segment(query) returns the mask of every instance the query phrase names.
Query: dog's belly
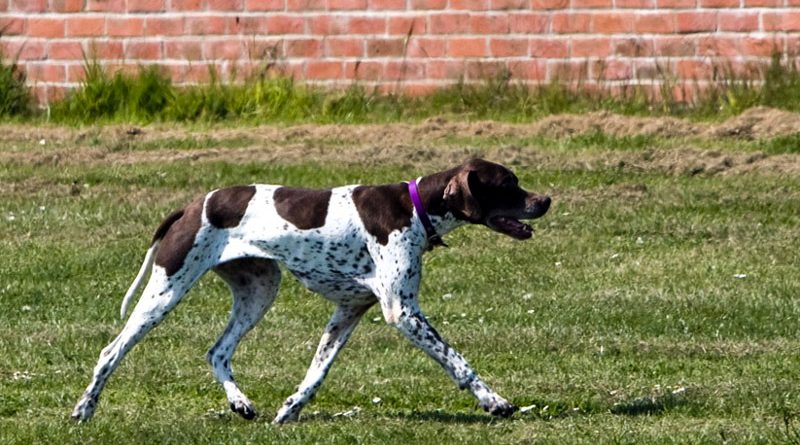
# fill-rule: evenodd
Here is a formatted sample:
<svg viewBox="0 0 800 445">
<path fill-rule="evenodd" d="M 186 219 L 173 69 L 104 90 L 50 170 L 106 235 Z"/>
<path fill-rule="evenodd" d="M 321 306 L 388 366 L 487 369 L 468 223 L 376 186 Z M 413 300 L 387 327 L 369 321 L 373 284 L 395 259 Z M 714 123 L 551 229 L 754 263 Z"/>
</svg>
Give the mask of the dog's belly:
<svg viewBox="0 0 800 445">
<path fill-rule="evenodd" d="M 360 281 L 357 276 L 335 270 L 326 270 L 299 268 L 289 268 L 293 275 L 307 288 L 312 291 L 320 294 L 327 299 L 338 304 L 347 304 L 360 305 L 374 302 L 376 298 L 372 292 L 365 286 Z"/>
</svg>

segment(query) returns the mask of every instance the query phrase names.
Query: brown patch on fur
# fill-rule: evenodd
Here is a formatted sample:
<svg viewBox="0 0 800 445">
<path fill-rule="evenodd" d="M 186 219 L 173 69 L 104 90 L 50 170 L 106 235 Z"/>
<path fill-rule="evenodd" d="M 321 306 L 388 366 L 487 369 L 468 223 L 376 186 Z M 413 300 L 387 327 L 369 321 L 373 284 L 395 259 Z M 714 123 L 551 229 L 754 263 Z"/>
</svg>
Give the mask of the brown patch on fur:
<svg viewBox="0 0 800 445">
<path fill-rule="evenodd" d="M 406 183 L 377 186 L 360 186 L 354 189 L 352 197 L 359 215 L 368 233 L 376 237 L 379 243 L 385 246 L 388 242 L 388 237 L 391 232 L 410 226 L 413 213 L 413 207 Z"/>
<path fill-rule="evenodd" d="M 155 234 L 163 233 L 163 238 L 159 246 L 155 260 L 155 264 L 165 268 L 167 276 L 173 275 L 183 266 L 185 259 L 192 247 L 196 236 L 201 226 L 204 196 L 192 202 L 184 210 L 172 213 L 159 228 Z"/>
<path fill-rule="evenodd" d="M 276 210 L 281 217 L 295 225 L 299 229 L 306 230 L 320 227 L 324 225 L 327 215 L 332 190 L 319 190 L 285 187 L 281 187 L 274 192 L 274 198 Z"/>
<path fill-rule="evenodd" d="M 215 191 L 208 200 L 206 207 L 206 215 L 209 221 L 214 227 L 221 228 L 230 228 L 238 226 L 246 210 L 249 203 L 256 191 L 255 186 L 236 186 Z"/>
</svg>

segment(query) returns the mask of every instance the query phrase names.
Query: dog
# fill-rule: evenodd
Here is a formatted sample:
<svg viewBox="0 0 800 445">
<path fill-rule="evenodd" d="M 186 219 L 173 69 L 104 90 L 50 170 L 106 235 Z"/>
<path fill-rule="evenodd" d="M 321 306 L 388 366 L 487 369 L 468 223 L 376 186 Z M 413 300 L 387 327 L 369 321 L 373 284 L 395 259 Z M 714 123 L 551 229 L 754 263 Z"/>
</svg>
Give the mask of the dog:
<svg viewBox="0 0 800 445">
<path fill-rule="evenodd" d="M 241 338 L 261 319 L 276 297 L 281 278 L 280 261 L 304 286 L 338 305 L 328 323 L 306 375 L 294 394 L 287 398 L 272 422 L 280 424 L 298 419 L 299 413 L 319 389 L 335 358 L 366 311 L 378 302 L 385 320 L 441 365 L 458 387 L 470 391 L 484 410 L 501 417 L 510 417 L 517 408 L 494 391 L 475 373 L 466 360 L 439 335 L 420 310 L 418 300 L 423 252 L 443 243 L 441 236 L 464 224 L 479 224 L 519 240 L 531 238 L 534 229 L 520 221 L 544 216 L 550 206 L 551 198 L 522 190 L 515 175 L 505 166 L 476 158 L 454 168 L 404 183 L 374 186 L 357 185 L 321 190 L 265 185 L 237 186 L 213 191 L 168 216 L 157 229 L 140 270 L 123 299 L 120 316 L 124 319 L 129 302 L 149 273 L 149 282 L 119 335 L 102 350 L 91 381 L 70 417 L 84 422 L 93 416 L 102 389 L 124 356 L 177 305 L 191 287 L 209 270 L 215 271 L 230 287 L 234 299 L 228 325 L 206 356 L 215 376 L 224 389 L 232 411 L 249 420 L 256 416 L 255 407 L 234 381 L 230 360 Z"/>
</svg>

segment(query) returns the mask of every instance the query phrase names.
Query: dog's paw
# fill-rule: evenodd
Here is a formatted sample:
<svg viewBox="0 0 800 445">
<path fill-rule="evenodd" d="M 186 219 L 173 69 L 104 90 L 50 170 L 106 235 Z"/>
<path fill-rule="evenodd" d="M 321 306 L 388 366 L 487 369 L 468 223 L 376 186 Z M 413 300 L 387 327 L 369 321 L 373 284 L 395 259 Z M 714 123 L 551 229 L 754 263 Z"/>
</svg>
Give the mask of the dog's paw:
<svg viewBox="0 0 800 445">
<path fill-rule="evenodd" d="M 92 399 L 84 397 L 77 403 L 71 415 L 71 419 L 77 422 L 84 422 L 89 420 L 93 416 L 96 405 L 96 401 Z"/>
<path fill-rule="evenodd" d="M 272 424 L 282 424 L 297 421 L 299 417 L 301 406 L 292 404 L 290 398 L 279 411 L 276 416 L 273 420 Z"/>
<path fill-rule="evenodd" d="M 230 403 L 230 409 L 234 412 L 238 413 L 241 417 L 247 420 L 251 420 L 257 417 L 257 413 L 250 403 L 246 401 L 242 400 L 237 400 L 237 401 Z"/>
<path fill-rule="evenodd" d="M 506 400 L 501 398 L 497 398 L 492 400 L 491 402 L 487 404 L 482 406 L 484 410 L 495 416 L 506 418 L 511 417 L 518 409 L 517 407 Z"/>
</svg>

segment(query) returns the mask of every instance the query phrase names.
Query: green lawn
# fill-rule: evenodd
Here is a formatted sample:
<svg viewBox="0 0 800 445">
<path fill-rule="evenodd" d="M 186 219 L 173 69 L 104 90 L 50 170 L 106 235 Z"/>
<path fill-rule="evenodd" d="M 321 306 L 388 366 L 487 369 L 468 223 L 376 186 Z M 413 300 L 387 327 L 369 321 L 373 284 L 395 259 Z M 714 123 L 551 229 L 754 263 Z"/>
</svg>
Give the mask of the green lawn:
<svg viewBox="0 0 800 445">
<path fill-rule="evenodd" d="M 222 281 L 210 274 L 199 283 L 179 307 L 128 356 L 108 384 L 92 422 L 78 425 L 69 420 L 70 411 L 88 382 L 99 351 L 122 328 L 117 316 L 122 295 L 139 267 L 152 233 L 163 217 L 198 194 L 223 185 L 258 182 L 324 187 L 343 184 L 399 181 L 437 170 L 439 155 L 449 159 L 460 144 L 479 154 L 505 142 L 479 135 L 420 142 L 410 139 L 391 161 L 378 164 L 347 157 L 348 145 L 358 145 L 358 140 L 314 141 L 326 150 L 341 151 L 341 161 L 314 161 L 314 157 L 249 161 L 235 154 L 256 141 L 265 152 L 281 150 L 281 142 L 253 138 L 184 140 L 153 129 L 148 143 L 123 145 L 105 135 L 87 142 L 73 130 L 42 148 L 34 135 L 0 138 L 0 422 L 0 444 L 137 443 L 547 443 L 800 443 L 800 178 L 761 171 L 727 175 L 697 174 L 579 162 L 582 156 L 618 155 L 618 139 L 589 138 L 585 148 L 539 138 L 513 141 L 520 155 L 514 167 L 525 187 L 554 197 L 550 213 L 535 222 L 536 236 L 521 243 L 479 227 L 464 228 L 448 235 L 449 249 L 437 249 L 425 257 L 421 303 L 433 324 L 500 393 L 528 411 L 498 421 L 477 408 L 469 393 L 458 390 L 439 367 L 380 319 L 380 310 L 373 308 L 358 328 L 314 401 L 305 408 L 299 423 L 277 427 L 268 423 L 302 378 L 333 306 L 285 276 L 279 299 L 263 321 L 243 341 L 233 361 L 238 381 L 263 415 L 251 423 L 230 412 L 224 395 L 203 357 L 226 324 L 230 298 Z M 231 159 L 209 156 L 157 157 L 159 153 L 210 149 L 230 150 Z M 635 150 L 672 150 L 682 142 L 653 138 L 636 142 Z M 724 143 L 724 154 L 738 155 L 760 149 L 756 142 Z M 359 408 L 352 417 L 340 414 Z M 790 153 L 786 162 L 800 162 Z"/>
</svg>

